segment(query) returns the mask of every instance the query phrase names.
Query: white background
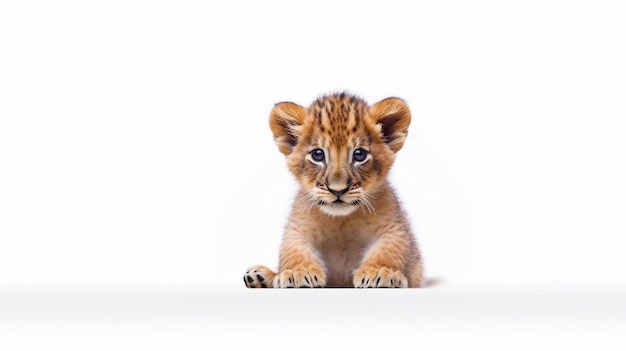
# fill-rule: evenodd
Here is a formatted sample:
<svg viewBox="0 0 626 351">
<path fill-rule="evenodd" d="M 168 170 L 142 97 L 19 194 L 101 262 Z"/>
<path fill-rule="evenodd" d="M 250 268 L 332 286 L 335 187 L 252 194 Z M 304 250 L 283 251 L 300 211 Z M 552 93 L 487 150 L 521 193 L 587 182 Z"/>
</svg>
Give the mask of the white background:
<svg viewBox="0 0 626 351">
<path fill-rule="evenodd" d="M 58 335 L 101 315 L 108 309 L 82 310 L 80 300 L 132 315 L 132 306 L 144 296 L 121 293 L 138 290 L 161 302 L 147 303 L 136 321 L 177 313 L 188 321 L 213 320 L 191 304 L 176 304 L 192 296 L 213 306 L 223 304 L 202 296 L 230 296 L 224 302 L 266 315 L 289 300 L 295 310 L 303 298 L 312 314 L 354 297 L 365 305 L 389 304 L 388 300 L 423 302 L 410 315 L 426 311 L 421 322 L 444 307 L 436 339 L 449 340 L 444 319 L 457 320 L 449 330 L 467 330 L 454 311 L 465 311 L 468 325 L 475 315 L 462 307 L 466 292 L 487 293 L 467 302 L 493 312 L 483 325 L 509 331 L 500 341 L 519 338 L 533 345 L 550 345 L 550 332 L 503 327 L 492 301 L 532 307 L 510 311 L 510 317 L 553 314 L 554 325 L 580 322 L 543 306 L 563 295 L 571 308 L 580 308 L 606 322 L 602 311 L 625 311 L 625 166 L 624 5 L 618 1 L 566 1 L 286 2 L 133 1 L 18 1 L 1 3 L 0 112 L 0 276 L 8 325 L 18 326 L 32 304 L 48 306 L 49 314 L 38 315 L 41 323 L 68 304 L 81 312 Z M 288 100 L 307 105 L 320 94 L 347 89 L 373 103 L 390 95 L 406 99 L 414 115 L 408 141 L 398 155 L 391 178 L 410 216 L 425 258 L 427 277 L 439 282 L 428 291 L 358 297 L 347 291 L 285 296 L 283 292 L 244 292 L 241 274 L 252 264 L 276 265 L 281 233 L 296 186 L 272 140 L 266 118 L 275 102 Z M 587 341 L 605 340 L 607 347 L 623 344 L 624 317 L 609 322 L 608 334 L 591 334 Z M 120 332 L 112 339 L 94 332 L 102 348 L 149 345 Z M 26 329 L 14 328 L 5 345 L 27 347 Z M 490 339 L 488 333 L 455 333 L 479 343 Z M 213 335 L 195 334 L 199 345 L 211 345 Z M 96 292 L 117 291 L 115 298 L 99 300 Z M 537 291 L 550 291 L 551 299 L 535 299 Z M 220 341 L 236 335 L 232 328 L 225 328 Z M 238 318 L 226 308 L 217 318 Z M 597 309 L 593 299 L 604 299 L 604 307 Z M 164 335 L 144 326 L 146 335 Z M 54 339 L 66 349 L 68 339 Z M 175 334 L 168 341 L 180 347 Z M 303 317 L 286 313 L 285 320 Z M 348 335 L 341 342 L 355 344 Z"/>
</svg>

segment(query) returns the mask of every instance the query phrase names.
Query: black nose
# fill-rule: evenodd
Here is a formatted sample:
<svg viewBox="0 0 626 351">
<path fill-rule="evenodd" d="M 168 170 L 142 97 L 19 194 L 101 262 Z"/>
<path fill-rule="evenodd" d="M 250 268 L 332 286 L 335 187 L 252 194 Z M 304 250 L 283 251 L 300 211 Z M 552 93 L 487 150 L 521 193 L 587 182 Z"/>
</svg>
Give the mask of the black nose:
<svg viewBox="0 0 626 351">
<path fill-rule="evenodd" d="M 328 190 L 333 194 L 338 197 L 342 196 L 344 194 L 349 190 L 349 187 L 344 188 L 346 189 L 339 190 L 335 190 L 329 187 Z"/>
</svg>

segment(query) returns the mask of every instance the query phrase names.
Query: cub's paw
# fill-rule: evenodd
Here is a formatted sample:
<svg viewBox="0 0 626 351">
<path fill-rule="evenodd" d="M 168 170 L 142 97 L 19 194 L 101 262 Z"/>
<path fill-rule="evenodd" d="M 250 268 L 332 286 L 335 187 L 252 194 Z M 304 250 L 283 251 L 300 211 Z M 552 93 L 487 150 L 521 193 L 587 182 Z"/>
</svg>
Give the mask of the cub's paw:
<svg viewBox="0 0 626 351">
<path fill-rule="evenodd" d="M 251 288 L 272 288 L 272 282 L 276 276 L 274 272 L 268 268 L 264 266 L 259 265 L 248 268 L 243 278 L 246 287 Z"/>
<path fill-rule="evenodd" d="M 325 286 L 325 274 L 322 269 L 315 268 L 310 269 L 287 269 L 277 274 L 274 280 L 273 284 L 275 288 L 321 288 Z"/>
<path fill-rule="evenodd" d="M 357 270 L 354 276 L 353 285 L 354 283 L 355 288 L 408 288 L 408 280 L 401 272 L 387 267 L 376 267 L 374 268 L 366 268 Z"/>
</svg>

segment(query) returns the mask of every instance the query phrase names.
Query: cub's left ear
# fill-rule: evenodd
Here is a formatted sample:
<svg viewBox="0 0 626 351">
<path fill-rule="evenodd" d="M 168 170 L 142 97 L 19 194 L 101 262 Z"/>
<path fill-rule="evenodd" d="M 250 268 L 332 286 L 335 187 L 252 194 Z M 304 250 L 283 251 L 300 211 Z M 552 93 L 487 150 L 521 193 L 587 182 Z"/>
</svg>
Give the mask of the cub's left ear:
<svg viewBox="0 0 626 351">
<path fill-rule="evenodd" d="M 383 139 L 394 152 L 399 151 L 402 147 L 408 134 L 408 130 L 411 120 L 411 114 L 408 105 L 402 99 L 396 98 L 388 98 L 378 102 L 370 107 L 370 117 L 373 122 L 381 126 L 381 131 Z"/>
</svg>

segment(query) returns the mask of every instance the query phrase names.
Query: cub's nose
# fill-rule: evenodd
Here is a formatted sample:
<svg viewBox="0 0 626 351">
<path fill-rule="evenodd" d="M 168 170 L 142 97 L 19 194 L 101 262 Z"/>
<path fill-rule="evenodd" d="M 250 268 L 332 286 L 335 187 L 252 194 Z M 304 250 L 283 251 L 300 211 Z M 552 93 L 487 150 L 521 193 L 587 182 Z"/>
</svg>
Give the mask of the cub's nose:
<svg viewBox="0 0 626 351">
<path fill-rule="evenodd" d="M 339 190 L 335 190 L 329 187 L 328 186 L 328 190 L 333 194 L 339 198 L 340 197 L 344 194 L 349 190 L 349 187 L 344 188 L 346 189 Z"/>
</svg>

